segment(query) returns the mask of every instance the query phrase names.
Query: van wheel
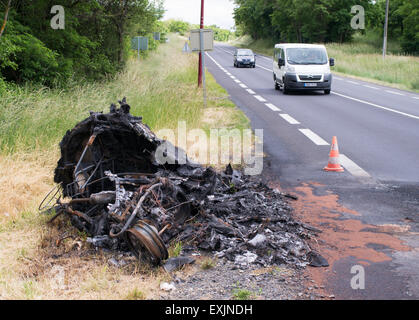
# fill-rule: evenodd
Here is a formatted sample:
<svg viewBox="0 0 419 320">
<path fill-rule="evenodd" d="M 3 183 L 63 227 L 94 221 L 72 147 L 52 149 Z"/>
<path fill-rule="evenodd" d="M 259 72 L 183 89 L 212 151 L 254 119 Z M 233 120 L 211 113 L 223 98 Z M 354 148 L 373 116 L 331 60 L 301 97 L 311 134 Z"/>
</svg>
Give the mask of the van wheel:
<svg viewBox="0 0 419 320">
<path fill-rule="evenodd" d="M 283 94 L 285 94 L 285 95 L 289 93 L 289 90 L 286 86 L 284 82 L 283 86 L 283 90 L 282 88 Z"/>
<path fill-rule="evenodd" d="M 280 90 L 280 87 L 276 80 L 274 80 L 275 86 L 275 90 Z"/>
<path fill-rule="evenodd" d="M 325 91 L 324 89 L 324 94 L 328 95 L 332 92 L 331 91 L 330 89 L 326 89 Z"/>
</svg>

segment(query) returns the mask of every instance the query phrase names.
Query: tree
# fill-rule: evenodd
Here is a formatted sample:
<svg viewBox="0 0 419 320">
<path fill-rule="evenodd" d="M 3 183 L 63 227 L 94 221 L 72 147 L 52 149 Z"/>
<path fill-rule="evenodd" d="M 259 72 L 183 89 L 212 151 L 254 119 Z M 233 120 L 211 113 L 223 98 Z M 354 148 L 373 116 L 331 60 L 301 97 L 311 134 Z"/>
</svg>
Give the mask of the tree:
<svg viewBox="0 0 419 320">
<path fill-rule="evenodd" d="M 7 2 L 5 13 L 4 16 L 4 20 L 1 28 L 0 29 L 0 38 L 1 38 L 5 29 L 7 23 L 9 11 L 10 11 L 11 4 L 11 0 L 8 0 L 8 4 Z"/>
<path fill-rule="evenodd" d="M 51 86 L 63 83 L 70 78 L 86 78 L 94 80 L 100 79 L 109 74 L 113 74 L 124 65 L 129 43 L 128 38 L 134 35 L 145 34 L 152 32 L 157 21 L 161 18 L 163 13 L 162 0 L 13 0 L 13 5 L 8 11 L 8 24 L 0 40 L 0 76 L 8 81 L 21 82 L 30 81 L 39 82 L 45 85 Z M 52 5 L 62 5 L 65 10 L 65 28 L 61 30 L 51 29 L 50 22 L 52 17 L 51 10 Z M 0 0 L 0 4 L 7 5 L 7 0 Z M 0 21 L 6 21 L 5 17 L 0 14 Z"/>
<path fill-rule="evenodd" d="M 415 54 L 419 54 L 419 0 L 410 0 L 404 2 L 402 6 L 399 9 L 400 14 L 403 16 L 403 28 L 402 43 L 401 43 L 403 50 L 409 53 Z"/>
</svg>

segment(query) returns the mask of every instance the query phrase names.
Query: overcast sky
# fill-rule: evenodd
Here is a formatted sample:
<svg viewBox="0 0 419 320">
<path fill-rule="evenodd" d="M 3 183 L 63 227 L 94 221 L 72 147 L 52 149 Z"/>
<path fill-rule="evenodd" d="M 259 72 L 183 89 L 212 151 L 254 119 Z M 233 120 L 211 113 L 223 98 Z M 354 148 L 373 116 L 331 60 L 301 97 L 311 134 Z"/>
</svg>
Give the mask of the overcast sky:
<svg viewBox="0 0 419 320">
<path fill-rule="evenodd" d="M 233 0 L 205 0 L 204 21 L 205 25 L 213 25 L 213 24 L 226 29 L 231 29 L 234 25 L 233 13 L 234 5 Z M 165 9 L 167 10 L 163 19 L 180 19 L 195 24 L 200 24 L 200 10 L 201 0 L 165 0 Z"/>
</svg>

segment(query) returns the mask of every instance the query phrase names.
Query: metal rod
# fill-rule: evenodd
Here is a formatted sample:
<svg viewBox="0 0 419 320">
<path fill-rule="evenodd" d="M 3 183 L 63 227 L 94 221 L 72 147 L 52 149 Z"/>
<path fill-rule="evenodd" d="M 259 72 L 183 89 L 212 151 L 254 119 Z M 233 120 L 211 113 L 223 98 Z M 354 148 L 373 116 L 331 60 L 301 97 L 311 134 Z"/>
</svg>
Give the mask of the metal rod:
<svg viewBox="0 0 419 320">
<path fill-rule="evenodd" d="M 203 70 L 202 65 L 202 60 L 203 56 L 202 51 L 202 43 L 201 46 L 201 50 L 199 53 L 199 57 L 198 76 L 198 87 L 201 87 L 202 85 L 202 74 Z M 200 29 L 203 29 L 204 27 L 204 0 L 201 0 L 201 8 L 200 25 Z"/>
<path fill-rule="evenodd" d="M 204 41 L 204 33 L 203 29 L 200 29 L 200 44 L 201 50 L 200 55 L 201 53 L 201 66 L 203 77 L 203 91 L 204 107 L 208 106 L 207 105 L 206 88 L 206 84 L 205 65 L 205 60 Z"/>
<path fill-rule="evenodd" d="M 384 32 L 383 49 L 383 58 L 385 58 L 387 49 L 387 44 L 388 30 L 388 26 L 389 8 L 389 0 L 386 0 L 386 6 L 385 21 Z"/>
</svg>

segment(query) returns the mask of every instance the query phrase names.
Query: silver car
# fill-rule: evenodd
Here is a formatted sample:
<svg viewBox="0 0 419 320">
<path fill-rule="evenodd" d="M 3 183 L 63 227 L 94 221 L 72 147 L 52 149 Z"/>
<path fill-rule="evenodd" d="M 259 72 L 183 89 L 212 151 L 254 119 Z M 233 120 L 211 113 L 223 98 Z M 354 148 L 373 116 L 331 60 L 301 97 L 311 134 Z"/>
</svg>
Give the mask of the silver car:
<svg viewBox="0 0 419 320">
<path fill-rule="evenodd" d="M 236 50 L 234 54 L 234 67 L 241 67 L 245 66 L 248 67 L 255 68 L 256 62 L 256 57 L 252 50 L 248 49 L 236 49 Z"/>
</svg>

